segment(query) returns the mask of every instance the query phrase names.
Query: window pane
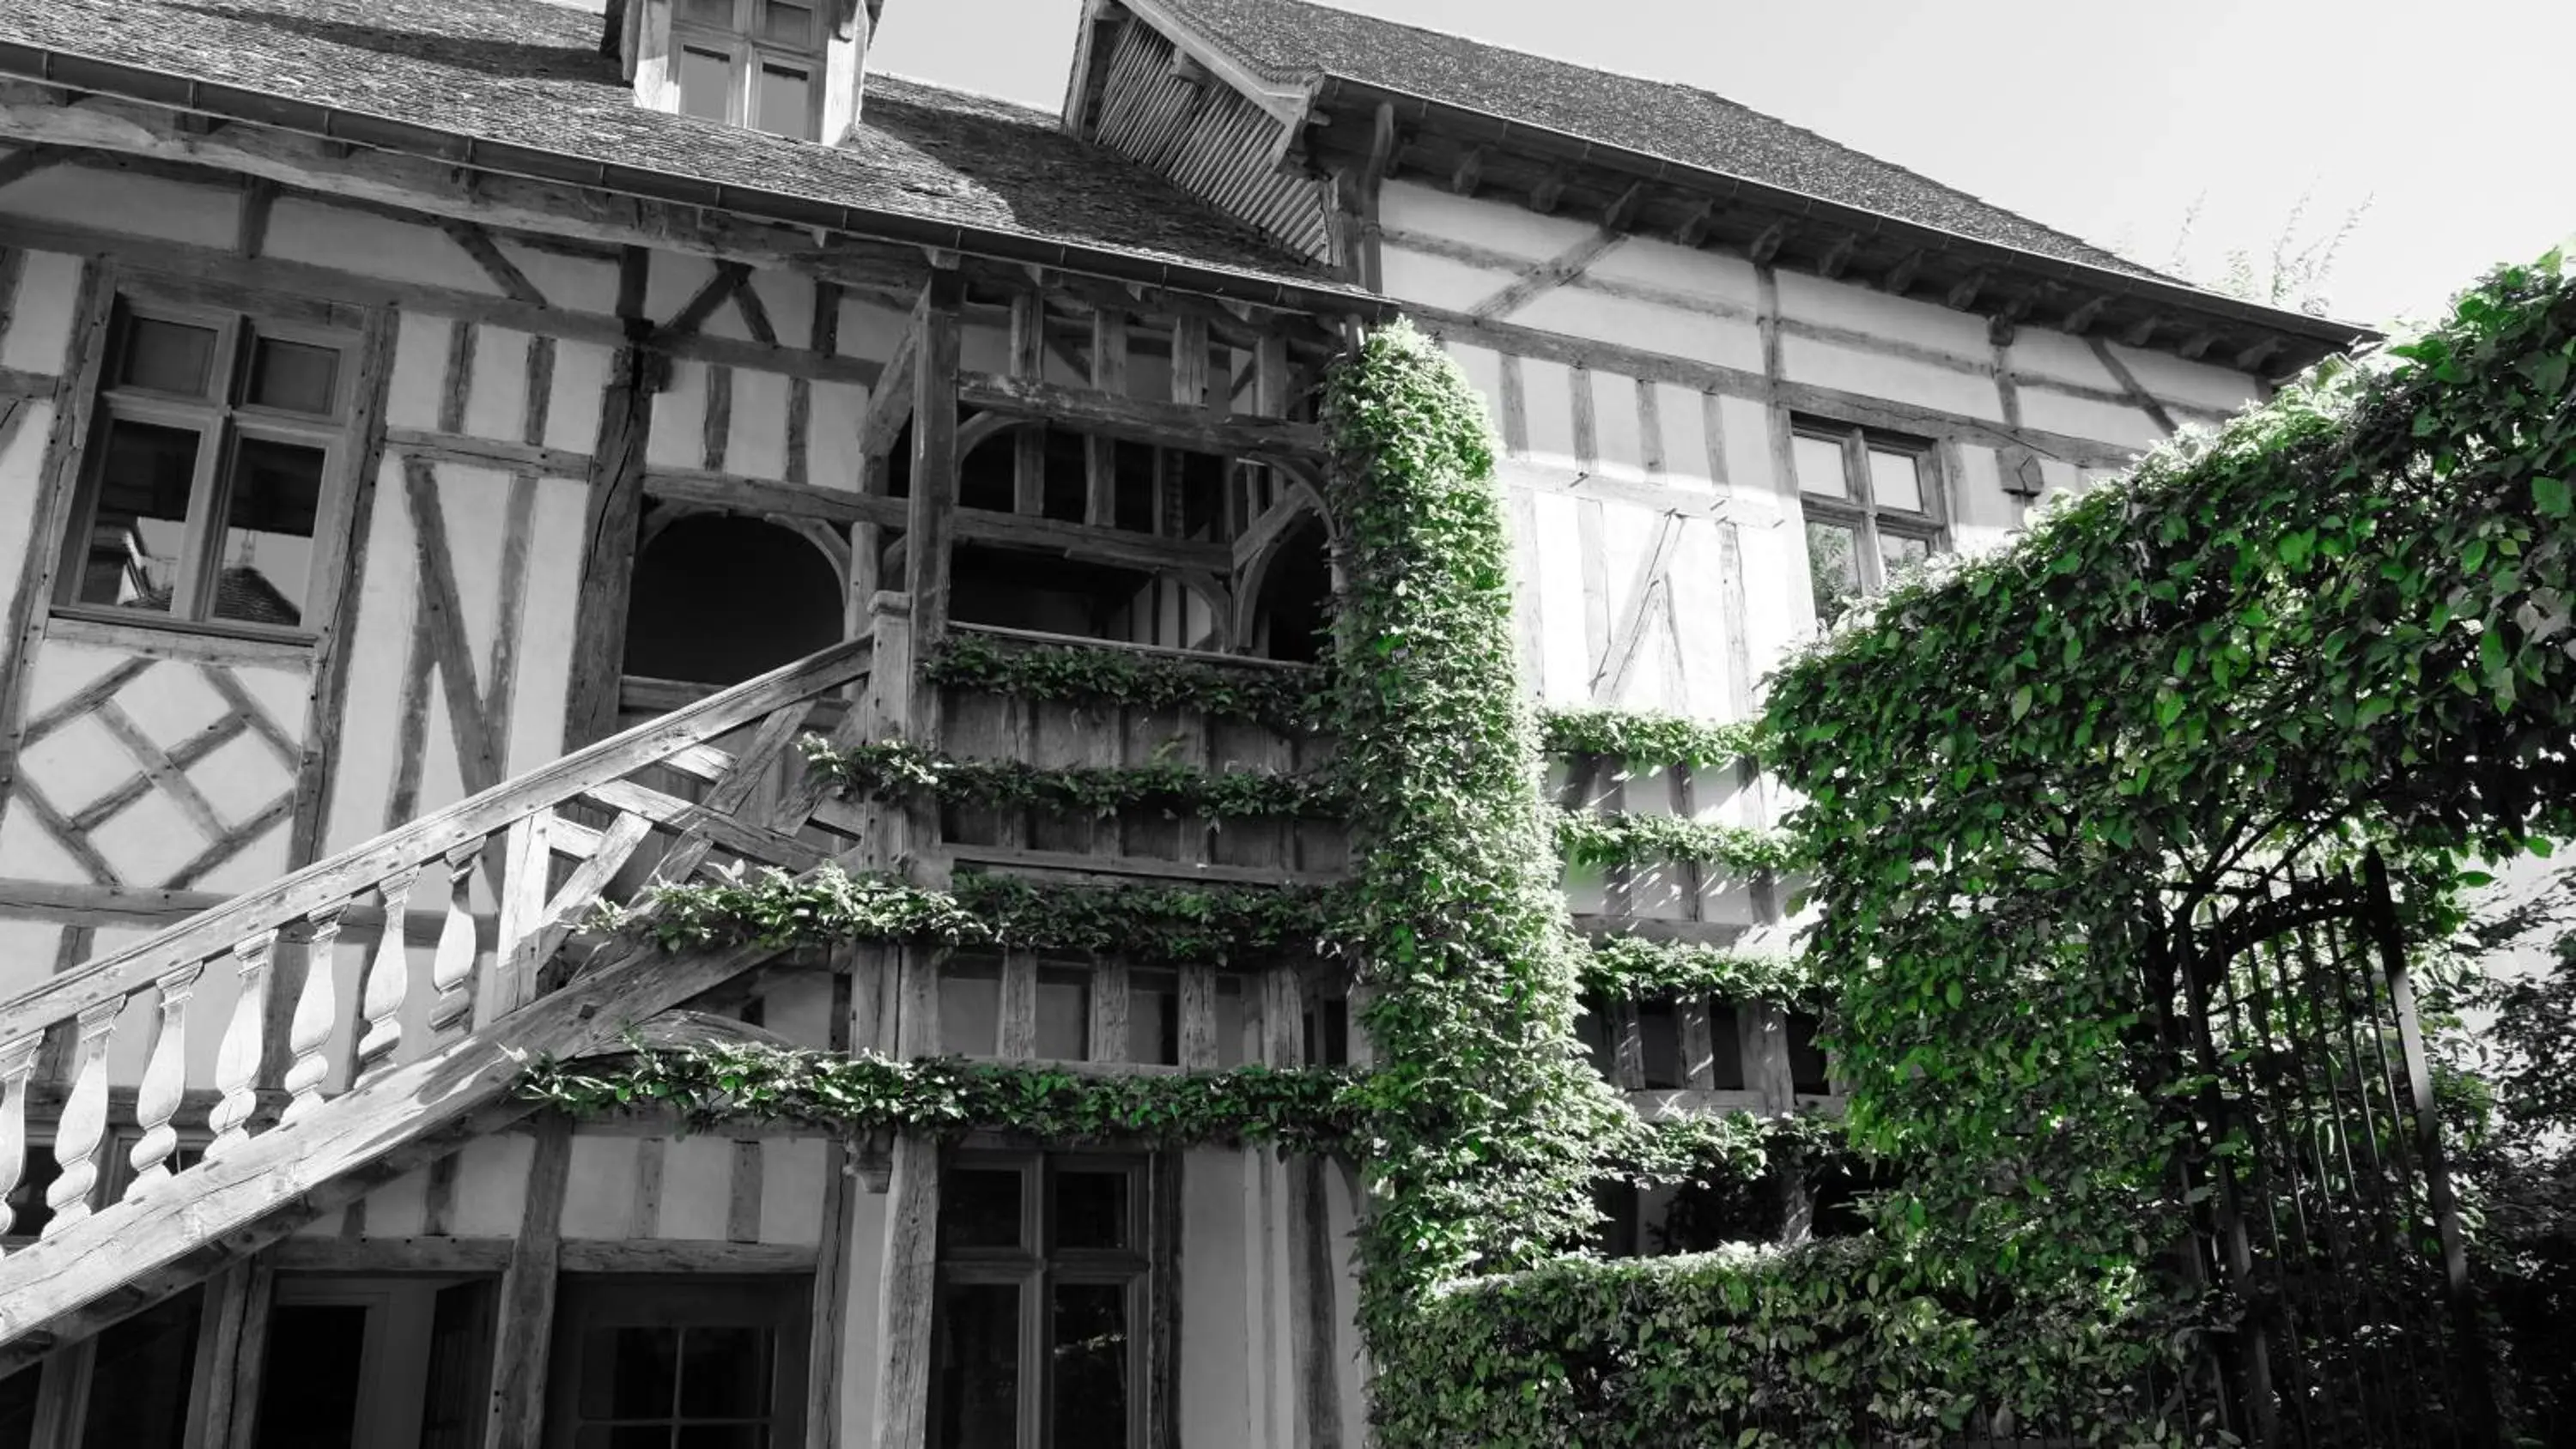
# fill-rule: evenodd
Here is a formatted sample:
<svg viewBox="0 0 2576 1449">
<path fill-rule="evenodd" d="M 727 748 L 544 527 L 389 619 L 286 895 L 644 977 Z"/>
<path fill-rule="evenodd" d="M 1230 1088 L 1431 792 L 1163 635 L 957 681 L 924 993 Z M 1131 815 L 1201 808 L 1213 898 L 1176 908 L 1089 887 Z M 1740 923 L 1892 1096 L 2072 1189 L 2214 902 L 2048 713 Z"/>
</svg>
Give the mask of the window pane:
<svg viewBox="0 0 2576 1449">
<path fill-rule="evenodd" d="M 1172 973 L 1131 971 L 1129 978 L 1128 1028 L 1128 1061 L 1175 1066 L 1178 1062 L 1177 979 Z"/>
<path fill-rule="evenodd" d="M 1805 1094 L 1825 1094 L 1832 1090 L 1830 1067 L 1827 1056 L 1815 1043 L 1822 1024 L 1819 1018 L 1809 1014 L 1791 1013 L 1787 1019 L 1787 1043 L 1794 1092 Z"/>
<path fill-rule="evenodd" d="M 1918 512 L 1924 511 L 1918 458 L 1914 455 L 1873 449 L 1868 453 L 1873 501 L 1879 508 Z"/>
<path fill-rule="evenodd" d="M 326 461 L 320 448 L 257 438 L 242 438 L 237 444 L 212 612 L 213 617 L 293 627 L 301 625 Z"/>
<path fill-rule="evenodd" d="M 751 1326 L 692 1327 L 682 1334 L 680 1361 L 680 1414 L 692 1418 L 761 1418 L 768 1414 L 770 1332 Z"/>
<path fill-rule="evenodd" d="M 681 0 L 681 18 L 688 21 L 728 29 L 734 28 L 735 20 L 735 0 Z"/>
<path fill-rule="evenodd" d="M 1798 436 L 1793 439 L 1793 460 L 1798 485 L 1801 491 L 1825 496 L 1850 497 L 1849 486 L 1845 473 L 1843 449 L 1838 441 L 1808 436 Z"/>
<path fill-rule="evenodd" d="M 811 88 L 808 72 L 763 63 L 760 69 L 754 125 L 761 130 L 810 140 L 816 138 L 810 102 Z"/>
<path fill-rule="evenodd" d="M 211 328 L 136 316 L 130 320 L 119 377 L 120 384 L 199 397 L 208 390 L 219 333 Z"/>
<path fill-rule="evenodd" d="M 86 1421 L 81 1441 L 85 1449 L 133 1449 L 137 1446 L 181 1445 L 185 1436 L 196 1338 L 202 1309 L 202 1294 L 192 1290 L 114 1325 L 96 1338 Z"/>
<path fill-rule="evenodd" d="M 1052 1406 L 1050 1444 L 1056 1449 L 1124 1449 L 1128 1441 L 1128 1338 L 1125 1288 L 1110 1284 L 1060 1284 L 1054 1289 L 1051 1319 Z"/>
<path fill-rule="evenodd" d="M 105 448 L 89 537 L 75 565 L 79 570 L 75 596 L 78 601 L 168 612 L 176 582 L 201 437 L 189 430 L 116 419 L 111 425 Z"/>
<path fill-rule="evenodd" d="M 936 1312 L 933 1381 L 938 1413 L 932 1436 L 933 1449 L 1017 1449 L 1020 1295 L 1018 1285 L 950 1284 L 941 1286 Z"/>
<path fill-rule="evenodd" d="M 760 34 L 763 39 L 775 43 L 804 47 L 813 44 L 814 11 L 811 5 L 791 3 L 786 0 L 763 0 Z"/>
<path fill-rule="evenodd" d="M 364 1305 L 278 1305 L 272 1309 L 256 1449 L 344 1449 L 355 1444 L 368 1312 Z"/>
<path fill-rule="evenodd" d="M 1806 526 L 1812 588 L 1818 617 L 1821 623 L 1832 623 L 1862 591 L 1855 532 L 1845 525 L 1810 520 Z"/>
<path fill-rule="evenodd" d="M 941 1248 L 1008 1248 L 1022 1246 L 1022 1187 L 1024 1174 L 1012 1169 L 952 1169 L 945 1175 L 940 1203 L 939 1239 Z"/>
<path fill-rule="evenodd" d="M 1637 1003 L 1637 1009 L 1642 1049 L 1644 1084 L 1651 1089 L 1679 1089 L 1689 1085 L 1681 1057 L 1679 1022 L 1674 1003 L 1667 1000 Z"/>
<path fill-rule="evenodd" d="M 684 1426 L 678 1432 L 677 1449 L 764 1449 L 768 1442 L 768 1430 L 765 1424 L 746 1423 L 713 1425 L 700 1424 Z"/>
<path fill-rule="evenodd" d="M 679 76 L 681 110 L 684 114 L 721 122 L 728 120 L 728 95 L 731 77 L 731 61 L 726 55 L 685 47 L 681 53 Z"/>
<path fill-rule="evenodd" d="M 680 1330 L 669 1327 L 629 1326 L 595 1328 L 586 1333 L 583 1342 L 579 1412 L 584 1419 L 668 1419 L 676 1403 Z"/>
<path fill-rule="evenodd" d="M 1076 1249 L 1118 1249 L 1130 1246 L 1129 1211 L 1131 1177 L 1126 1171 L 1060 1170 L 1054 1175 L 1055 1195 L 1054 1219 L 1055 1247 Z"/>
<path fill-rule="evenodd" d="M 1041 970 L 1036 986 L 1034 1055 L 1041 1060 L 1080 1061 L 1088 1058 L 1088 1036 L 1089 986 L 1087 970 L 1065 971 Z"/>
<path fill-rule="evenodd" d="M 326 416 L 334 411 L 339 352 L 331 348 L 265 337 L 255 340 L 245 401 L 253 405 Z"/>
<path fill-rule="evenodd" d="M 996 965 L 978 964 L 953 964 L 941 972 L 939 987 L 940 1046 L 949 1054 L 992 1056 L 998 1053 L 1001 985 Z"/>
<path fill-rule="evenodd" d="M 1928 560 L 1931 551 L 1929 541 L 1921 538 L 1881 533 L 1882 564 L 1887 575 L 1891 580 L 1905 570 L 1921 566 Z"/>
</svg>

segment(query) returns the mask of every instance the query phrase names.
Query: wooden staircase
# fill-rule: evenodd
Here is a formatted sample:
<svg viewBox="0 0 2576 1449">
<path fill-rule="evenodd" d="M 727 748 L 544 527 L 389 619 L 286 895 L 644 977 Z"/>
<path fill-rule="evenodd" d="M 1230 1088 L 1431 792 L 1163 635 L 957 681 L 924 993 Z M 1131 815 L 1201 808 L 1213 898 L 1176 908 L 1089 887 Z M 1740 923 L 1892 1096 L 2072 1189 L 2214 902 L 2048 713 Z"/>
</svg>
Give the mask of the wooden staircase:
<svg viewBox="0 0 2576 1449">
<path fill-rule="evenodd" d="M 168 1297 L 302 1224 L 533 1110 L 509 1090 L 531 1057 L 582 1054 L 775 954 L 751 945 L 675 954 L 622 937 L 599 947 L 575 973 L 546 969 L 602 890 L 639 876 L 673 882 L 734 861 L 808 871 L 833 854 L 798 837 L 808 826 L 853 829 L 805 772 L 787 766 L 814 715 L 839 714 L 835 736 L 854 739 L 868 710 L 849 706 L 871 671 L 872 642 L 861 638 L 688 705 L 234 899 L 0 1005 L 0 1193 L 24 1178 L 30 1084 L 47 1035 L 68 1046 L 69 1088 L 52 1147 L 63 1170 L 46 1195 L 53 1214 L 38 1242 L 0 1257 L 0 1372 Z M 115 1037 L 138 1027 L 144 1035 L 130 1185 L 115 1202 L 100 1202 Z M 219 1034 L 212 1105 L 197 1099 L 212 1140 L 193 1164 L 177 1155 L 191 1032 Z M 329 950 L 341 931 L 372 917 L 381 924 L 356 1003 L 336 1002 Z M 190 1008 L 208 972 L 230 973 L 239 991 L 220 1022 Z M 428 980 L 416 983 L 405 924 L 426 915 L 437 924 Z M 306 964 L 292 1002 L 271 1001 L 286 964 Z M 645 782 L 696 779 L 695 802 Z M 479 892 L 496 927 L 482 939 L 474 909 Z"/>
</svg>

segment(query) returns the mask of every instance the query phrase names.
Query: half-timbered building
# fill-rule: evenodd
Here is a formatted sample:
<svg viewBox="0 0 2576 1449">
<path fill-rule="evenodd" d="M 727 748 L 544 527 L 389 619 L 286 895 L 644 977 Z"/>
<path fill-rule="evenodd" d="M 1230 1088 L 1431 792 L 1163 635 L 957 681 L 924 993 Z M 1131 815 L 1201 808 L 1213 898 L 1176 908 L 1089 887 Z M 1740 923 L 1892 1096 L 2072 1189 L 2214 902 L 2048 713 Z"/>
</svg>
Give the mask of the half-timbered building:
<svg viewBox="0 0 2576 1449">
<path fill-rule="evenodd" d="M 897 947 L 664 950 L 593 929 L 591 903 L 737 865 L 1091 881 L 1330 883 L 1346 863 L 1334 822 L 896 806 L 835 797 L 799 766 L 798 740 L 902 738 L 956 759 L 1299 772 L 1326 757 L 1314 738 L 1200 710 L 1021 699 L 935 673 L 942 651 L 1092 647 L 1286 673 L 1312 665 L 1333 588 L 1314 384 L 1354 329 L 1409 314 L 1481 385 L 1502 438 L 1525 678 L 1544 701 L 1747 718 L 1770 660 L 1911 561 L 2000 539 L 2030 508 L 2356 338 L 2351 328 L 2218 297 L 1704 91 L 1585 70 L 1292 0 L 1087 0 L 1061 115 L 872 72 L 880 0 L 609 0 L 605 16 L 533 0 L 29 0 L 0 23 L 0 1446 L 1356 1445 L 1365 1439 L 1348 1165 L 1265 1150 L 1081 1151 L 1000 1135 L 874 1139 L 543 1116 L 512 1090 L 527 1059 L 614 1050 L 629 1028 L 757 1033 L 810 1048 L 1050 1062 L 1107 1075 L 1368 1061 L 1338 964 L 1294 955 L 1215 966 Z M 1833 1093 L 1809 1023 L 1768 1002 L 1594 1002 L 1598 1062 L 1643 1111 L 1790 1110 Z M 1781 929 L 1777 883 L 1707 862 L 1628 861 L 1567 872 L 1585 931 L 1728 943 Z M 1775 806 L 1749 769 L 1559 764 L 1565 808 L 1768 826 Z M 1612 1201 L 1613 1244 L 1651 1251 L 1667 1204 Z M 1782 1232 L 1810 1231 L 1815 1204 L 1789 1185 Z"/>
</svg>

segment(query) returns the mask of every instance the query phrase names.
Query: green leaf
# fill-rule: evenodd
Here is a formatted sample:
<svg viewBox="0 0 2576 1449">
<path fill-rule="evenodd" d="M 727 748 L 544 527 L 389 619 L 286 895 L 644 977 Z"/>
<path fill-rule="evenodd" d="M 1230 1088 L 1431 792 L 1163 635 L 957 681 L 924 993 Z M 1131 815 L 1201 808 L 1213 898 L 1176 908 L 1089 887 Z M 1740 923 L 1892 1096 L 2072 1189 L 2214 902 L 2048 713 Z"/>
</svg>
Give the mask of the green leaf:
<svg viewBox="0 0 2576 1449">
<path fill-rule="evenodd" d="M 2564 518 L 2569 516 L 2571 508 L 2570 487 L 2564 479 L 2536 476 L 2531 480 L 2536 509 L 2545 517 Z"/>
</svg>

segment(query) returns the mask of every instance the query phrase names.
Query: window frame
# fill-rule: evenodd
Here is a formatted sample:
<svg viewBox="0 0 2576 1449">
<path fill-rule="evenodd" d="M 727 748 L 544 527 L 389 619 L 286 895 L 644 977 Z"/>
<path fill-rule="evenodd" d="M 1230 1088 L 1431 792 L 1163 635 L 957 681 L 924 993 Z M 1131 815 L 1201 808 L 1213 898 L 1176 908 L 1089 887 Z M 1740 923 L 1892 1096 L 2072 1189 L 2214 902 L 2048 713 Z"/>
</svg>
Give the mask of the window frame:
<svg viewBox="0 0 2576 1449">
<path fill-rule="evenodd" d="M 733 0 L 734 22 L 724 30 L 687 16 L 685 0 L 674 0 L 669 48 L 671 92 L 681 113 L 688 115 L 683 87 L 684 57 L 690 49 L 724 56 L 728 69 L 725 124 L 820 144 L 830 22 L 821 0 L 803 6 L 813 14 L 806 46 L 801 49 L 762 38 L 758 30 L 763 0 Z M 768 131 L 756 123 L 760 108 L 757 82 L 765 62 L 803 73 L 807 84 L 805 135 Z"/>
<path fill-rule="evenodd" d="M 564 1273 L 559 1280 L 549 1363 L 548 1403 L 541 1443 L 548 1449 L 574 1449 L 581 1426 L 582 1338 L 592 1328 L 630 1326 L 687 1328 L 757 1326 L 773 1333 L 775 1349 L 767 1422 L 771 1449 L 790 1449 L 803 1443 L 813 1284 L 812 1274 L 650 1274 Z"/>
<path fill-rule="evenodd" d="M 1849 423 L 1802 416 L 1791 419 L 1788 444 L 1790 482 L 1800 505 L 1802 526 L 1820 522 L 1849 529 L 1854 536 L 1854 564 L 1861 599 L 1884 592 L 1888 577 L 1883 537 L 1921 541 L 1930 555 L 1950 552 L 1949 518 L 1946 503 L 1947 479 L 1937 443 Z M 1868 457 L 1874 452 L 1902 455 L 1913 460 L 1923 505 L 1918 511 L 1883 505 L 1876 498 Z M 1845 496 L 1811 492 L 1796 470 L 1796 442 L 1801 439 L 1833 443 L 1840 449 Z M 1830 623 L 1818 605 L 1818 623 Z"/>
<path fill-rule="evenodd" d="M 1007 1286 L 1019 1289 L 1018 1366 L 1015 1377 L 1018 1441 L 1024 1448 L 1047 1445 L 1054 1386 L 1049 1311 L 1052 1288 L 1059 1285 L 1120 1287 L 1124 1292 L 1127 1329 L 1127 1442 L 1130 1449 L 1148 1449 L 1153 1442 L 1150 1379 L 1167 1327 L 1154 1313 L 1159 1265 L 1154 1245 L 1159 1229 L 1157 1203 L 1155 1156 L 1149 1153 L 1067 1152 L 962 1146 L 948 1152 L 941 1168 L 944 1182 L 961 1170 L 1014 1172 L 1021 1177 L 1020 1243 L 1012 1247 L 960 1247 L 941 1239 L 936 1252 L 932 1362 L 925 1424 L 934 1434 L 941 1417 L 937 1347 L 939 1307 L 951 1286 Z M 1047 1238 L 1057 1207 L 1057 1178 L 1063 1172 L 1121 1172 L 1126 1178 L 1129 1248 L 1061 1248 Z"/>
<path fill-rule="evenodd" d="M 346 508 L 353 488 L 360 403 L 356 379 L 365 342 L 364 329 L 293 320 L 287 300 L 266 308 L 253 296 L 241 307 L 218 307 L 158 294 L 147 279 L 134 278 L 119 287 L 92 396 L 88 440 L 67 509 L 48 614 L 116 625 L 312 644 L 334 613 Z M 194 433 L 197 442 L 169 609 L 156 611 L 79 599 L 98 514 L 111 432 L 120 421 Z M 213 615 L 241 444 L 255 440 L 318 450 L 323 461 L 301 597 L 303 622 L 291 627 Z M 245 397 L 256 348 L 263 339 L 328 349 L 337 357 L 328 412 L 310 413 L 252 403 Z M 120 382 L 138 321 L 208 329 L 214 333 L 206 388 L 195 396 Z"/>
</svg>

